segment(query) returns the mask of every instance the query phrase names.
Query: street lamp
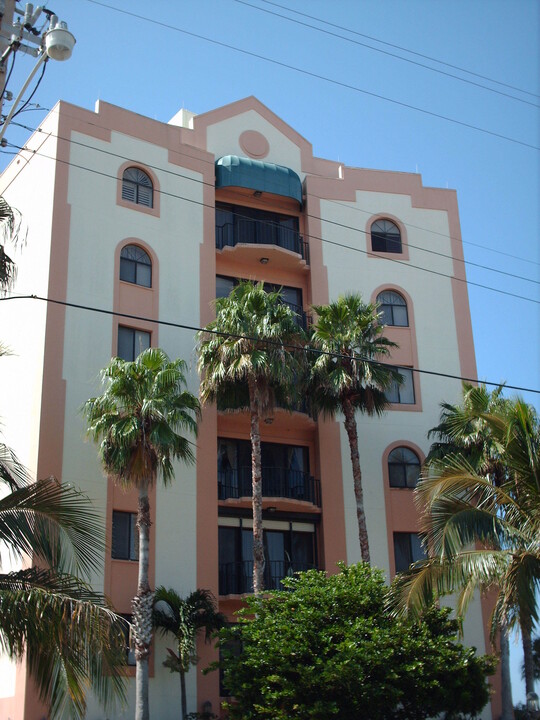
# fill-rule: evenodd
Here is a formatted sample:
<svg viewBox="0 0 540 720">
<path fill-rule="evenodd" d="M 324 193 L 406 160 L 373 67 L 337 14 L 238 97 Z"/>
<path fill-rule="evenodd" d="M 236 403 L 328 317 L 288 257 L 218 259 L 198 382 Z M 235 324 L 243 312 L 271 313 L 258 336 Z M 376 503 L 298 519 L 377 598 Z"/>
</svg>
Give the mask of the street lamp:
<svg viewBox="0 0 540 720">
<path fill-rule="evenodd" d="M 51 13 L 49 17 L 50 22 L 48 30 L 44 33 L 42 38 L 38 39 L 25 29 L 34 23 L 42 10 L 39 6 L 34 13 L 33 7 L 30 3 L 26 5 L 25 21 L 29 16 L 29 21 L 23 26 L 19 23 L 14 23 L 14 29 L 18 31 L 12 35 L 10 45 L 0 60 L 4 62 L 9 54 L 22 44 L 20 40 L 24 39 L 33 43 L 39 43 L 40 48 L 34 48 L 27 46 L 23 46 L 28 53 L 38 57 L 38 61 L 26 80 L 21 90 L 17 96 L 2 126 L 0 133 L 0 142 L 1 142 L 10 123 L 23 96 L 39 68 L 49 59 L 60 61 L 68 60 L 71 56 L 76 40 L 73 34 L 68 30 L 67 23 L 60 21 L 56 15 Z"/>
</svg>

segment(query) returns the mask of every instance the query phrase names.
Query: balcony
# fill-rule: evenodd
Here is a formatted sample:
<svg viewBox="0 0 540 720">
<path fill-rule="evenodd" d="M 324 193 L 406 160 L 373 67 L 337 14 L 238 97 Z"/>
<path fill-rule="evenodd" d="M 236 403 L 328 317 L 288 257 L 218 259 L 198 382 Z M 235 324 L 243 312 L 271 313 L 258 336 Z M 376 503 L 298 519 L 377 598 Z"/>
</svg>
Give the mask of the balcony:
<svg viewBox="0 0 540 720">
<path fill-rule="evenodd" d="M 319 481 L 304 471 L 288 469 L 289 468 L 262 466 L 262 491 L 263 497 L 268 497 L 304 501 L 316 506 L 321 507 L 320 490 L 320 485 Z M 252 483 L 251 466 L 244 466 L 236 469 L 218 470 L 218 500 L 226 500 L 252 496 Z"/>
<path fill-rule="evenodd" d="M 309 245 L 297 231 L 284 225 L 246 217 L 237 216 L 233 222 L 216 225 L 216 249 L 221 250 L 227 247 L 233 248 L 239 245 L 266 245 L 275 246 L 299 255 L 309 266 Z"/>
<path fill-rule="evenodd" d="M 253 592 L 253 561 L 239 561 L 237 562 L 223 563 L 219 565 L 219 595 L 239 595 Z M 272 561 L 267 560 L 265 564 L 264 577 L 265 590 L 284 590 L 281 581 L 284 577 L 291 576 L 296 572 L 301 572 L 317 568 L 314 564 L 286 560 Z"/>
</svg>

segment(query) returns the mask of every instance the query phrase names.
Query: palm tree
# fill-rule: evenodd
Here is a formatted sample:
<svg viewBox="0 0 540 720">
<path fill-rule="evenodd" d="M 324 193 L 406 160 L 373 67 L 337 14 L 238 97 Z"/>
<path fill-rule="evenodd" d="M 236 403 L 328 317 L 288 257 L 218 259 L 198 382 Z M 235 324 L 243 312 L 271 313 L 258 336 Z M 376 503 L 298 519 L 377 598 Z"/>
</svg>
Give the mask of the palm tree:
<svg viewBox="0 0 540 720">
<path fill-rule="evenodd" d="M 262 517 L 262 488 L 260 420 L 273 409 L 278 398 L 282 404 L 291 404 L 293 383 L 299 374 L 299 362 L 296 351 L 301 341 L 301 331 L 294 311 L 282 301 L 280 292 L 266 292 L 262 283 L 256 284 L 246 281 L 238 284 L 227 297 L 216 300 L 216 319 L 207 325 L 199 335 L 199 370 L 202 374 L 201 395 L 203 402 L 217 401 L 222 407 L 228 405 L 233 391 L 245 391 L 245 402 L 239 404 L 248 408 L 251 416 L 250 433 L 252 456 L 253 563 L 253 591 L 258 595 L 264 588 L 264 555 Z"/>
<path fill-rule="evenodd" d="M 181 694 L 181 714 L 182 720 L 187 720 L 187 705 L 185 677 L 191 665 L 196 665 L 199 659 L 196 654 L 196 641 L 200 630 L 204 630 L 205 641 L 209 641 L 213 632 L 224 626 L 225 622 L 225 616 L 216 610 L 216 605 L 214 597 L 208 590 L 198 589 L 191 593 L 184 599 L 175 591 L 161 586 L 156 590 L 153 620 L 155 628 L 164 636 L 170 633 L 174 636 L 176 643 L 176 649 L 167 648 L 168 656 L 163 665 L 169 668 L 171 672 L 178 672 L 180 676 Z"/>
<path fill-rule="evenodd" d="M 138 496 L 139 568 L 137 594 L 132 602 L 136 666 L 136 720 L 148 720 L 148 659 L 152 634 L 152 610 L 154 594 L 150 587 L 148 578 L 150 511 L 148 491 L 160 475 L 165 484 L 174 478 L 173 459 L 194 462 L 194 456 L 188 439 L 178 432 L 196 433 L 199 403 L 196 397 L 186 390 L 185 363 L 181 359 L 171 362 L 165 352 L 158 348 L 151 348 L 141 353 L 133 363 L 115 357 L 101 373 L 102 382 L 107 385 L 103 395 L 88 400 L 82 408 L 88 420 L 88 434 L 96 441 L 100 441 L 100 455 L 104 470 L 113 480 L 126 488 L 137 488 Z"/>
<path fill-rule="evenodd" d="M 314 350 L 309 395 L 314 408 L 331 418 L 341 411 L 344 416 L 344 425 L 348 436 L 353 474 L 362 561 L 371 562 L 364 505 L 357 426 L 355 416 L 356 410 L 369 415 L 382 414 L 388 404 L 385 393 L 393 381 L 399 381 L 401 376 L 393 369 L 380 363 L 380 359 L 386 357 L 396 345 L 383 335 L 384 327 L 378 321 L 376 305 L 364 303 L 359 294 L 348 294 L 325 306 L 312 306 L 318 318 L 311 335 L 311 342 Z"/>
<path fill-rule="evenodd" d="M 466 404 L 471 407 L 470 421 L 485 438 L 485 453 L 461 453 L 458 442 L 447 456 L 441 455 L 430 463 L 427 476 L 419 483 L 417 490 L 419 502 L 424 509 L 422 524 L 429 559 L 414 564 L 396 583 L 393 602 L 402 611 L 414 614 L 441 595 L 458 592 L 457 613 L 463 615 L 476 588 L 497 587 L 497 598 L 492 617 L 492 635 L 498 628 L 519 623 L 524 641 L 526 691 L 533 691 L 532 654 L 529 641 L 534 624 L 538 621 L 537 593 L 540 583 L 540 434 L 538 419 L 533 409 L 520 400 L 501 401 L 496 397 L 486 404 L 490 412 L 480 410 L 489 396 L 484 389 L 465 386 Z M 462 407 L 458 415 L 466 415 Z"/>
<path fill-rule="evenodd" d="M 16 266 L 14 261 L 8 255 L 5 250 L 5 247 L 8 242 L 15 242 L 19 233 L 20 223 L 20 218 L 18 212 L 7 203 L 4 198 L 0 196 L 0 236 L 2 240 L 0 243 L 0 292 L 4 292 L 12 287 L 16 277 Z"/>
<path fill-rule="evenodd" d="M 439 425 L 429 431 L 428 437 L 436 438 L 426 459 L 426 467 L 432 464 L 436 470 L 437 463 L 449 455 L 457 453 L 465 457 L 478 473 L 490 478 L 491 482 L 499 486 L 506 473 L 501 458 L 501 449 L 497 444 L 483 418 L 485 413 L 502 412 L 509 402 L 502 397 L 502 384 L 490 392 L 485 385 L 474 386 L 468 383 L 463 383 L 463 397 L 461 406 L 443 402 Z M 514 717 L 511 685 L 509 633 L 506 623 L 501 623 L 499 636 L 500 641 L 502 720 L 507 720 Z"/>
<path fill-rule="evenodd" d="M 52 718 L 70 716 L 82 718 L 86 711 L 85 693 L 89 686 L 107 708 L 115 697 L 124 697 L 124 683 L 121 667 L 125 664 L 123 620 L 112 612 L 101 595 L 94 592 L 78 576 L 99 567 L 101 555 L 104 551 L 103 531 L 98 517 L 92 510 L 88 498 L 70 485 L 58 483 L 53 477 L 34 483 L 8 446 L 0 444 L 0 484 L 9 491 L 0 500 L 0 544 L 2 568 L 32 558 L 33 567 L 0 573 L 0 647 L 11 659 L 20 660 L 26 655 L 28 669 L 35 682 L 41 699 L 49 708 Z"/>
</svg>

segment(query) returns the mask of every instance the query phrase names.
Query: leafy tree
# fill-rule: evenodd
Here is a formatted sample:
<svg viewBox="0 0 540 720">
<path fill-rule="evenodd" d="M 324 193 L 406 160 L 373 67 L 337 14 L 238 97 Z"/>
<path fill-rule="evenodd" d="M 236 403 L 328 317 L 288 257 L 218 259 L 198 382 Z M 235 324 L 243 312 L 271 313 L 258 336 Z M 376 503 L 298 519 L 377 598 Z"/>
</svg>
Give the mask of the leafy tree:
<svg viewBox="0 0 540 720">
<path fill-rule="evenodd" d="M 430 463 L 428 475 L 417 485 L 418 498 L 425 510 L 422 523 L 430 558 L 417 563 L 399 579 L 395 587 L 394 603 L 405 612 L 414 613 L 442 595 L 458 592 L 458 614 L 464 613 L 475 589 L 497 588 L 497 599 L 492 618 L 492 634 L 498 628 L 519 623 L 523 635 L 527 693 L 533 690 L 531 631 L 538 618 L 537 592 L 540 585 L 540 434 L 538 419 L 533 409 L 520 400 L 493 402 L 484 388 L 465 387 L 465 401 L 455 416 L 466 416 L 469 407 L 471 427 L 476 427 L 480 451 L 473 454 L 461 450 L 458 442 L 448 454 L 441 453 Z M 447 427 L 454 414 L 450 411 L 450 416 L 443 419 Z"/>
<path fill-rule="evenodd" d="M 337 301 L 324 306 L 312 306 L 318 317 L 311 334 L 311 342 L 314 348 L 321 352 L 311 354 L 313 361 L 309 394 L 313 408 L 332 418 L 340 411 L 344 416 L 344 424 L 349 442 L 355 493 L 361 556 L 365 562 L 371 562 L 365 514 L 357 427 L 355 413 L 359 411 L 368 415 L 382 414 L 388 404 L 385 393 L 393 381 L 401 379 L 398 373 L 376 361 L 387 356 L 396 345 L 383 335 L 384 326 L 379 323 L 375 304 L 365 304 L 359 294 L 340 296 Z"/>
<path fill-rule="evenodd" d="M 150 587 L 148 578 L 150 511 L 148 491 L 160 475 L 165 485 L 174 478 L 173 459 L 194 462 L 190 441 L 179 432 L 196 433 L 199 404 L 197 398 L 186 389 L 185 364 L 181 359 L 171 362 L 165 352 L 158 348 L 151 348 L 141 353 L 133 363 L 115 357 L 101 373 L 102 382 L 107 385 L 103 395 L 86 401 L 83 409 L 88 421 L 88 434 L 96 441 L 100 441 L 99 451 L 104 470 L 114 481 L 127 488 L 138 488 L 137 526 L 139 534 L 139 568 L 137 596 L 132 600 L 136 666 L 136 720 L 147 720 L 149 716 L 148 697 L 148 659 L 152 634 L 152 610 L 154 594 Z"/>
<path fill-rule="evenodd" d="M 282 301 L 280 292 L 266 292 L 262 283 L 256 284 L 246 281 L 238 284 L 227 297 L 216 300 L 216 317 L 199 335 L 199 370 L 202 374 L 201 397 L 204 402 L 216 401 L 223 407 L 231 407 L 230 400 L 244 390 L 251 418 L 250 433 L 252 456 L 253 559 L 253 589 L 257 595 L 264 588 L 264 555 L 262 517 L 262 484 L 260 422 L 274 407 L 278 398 L 281 404 L 290 404 L 294 380 L 298 377 L 299 365 L 294 348 L 301 333 L 295 312 Z"/>
<path fill-rule="evenodd" d="M 447 719 L 477 714 L 489 699 L 486 675 L 493 671 L 493 658 L 475 656 L 474 649 L 464 647 L 456 641 L 458 624 L 449 618 L 449 610 L 428 609 L 420 622 L 393 618 L 383 609 L 389 591 L 380 572 L 363 563 L 353 566 L 340 566 L 339 574 L 327 577 L 324 572 L 308 571 L 282 581 L 288 590 L 274 592 L 267 596 L 247 598 L 247 608 L 240 611 L 238 624 L 224 629 L 219 633 L 225 684 L 235 699 L 228 708 L 232 720 L 326 720 L 333 717 L 343 720 L 418 720 L 443 714 Z M 241 653 L 235 652 L 233 644 L 241 646 Z"/>
<path fill-rule="evenodd" d="M 107 708 L 116 697 L 124 698 L 124 686 L 121 668 L 125 663 L 123 621 L 110 610 L 102 596 L 94 592 L 79 576 L 99 567 L 104 547 L 103 532 L 98 515 L 93 512 L 88 498 L 68 484 L 60 484 L 54 478 L 33 482 L 23 466 L 7 446 L 0 444 L 0 483 L 7 492 L 0 500 L 0 559 L 2 568 L 31 558 L 34 566 L 0 574 L 0 649 L 14 660 L 21 660 L 25 655 L 28 669 L 35 682 L 41 699 L 50 709 L 51 717 L 83 717 L 86 709 L 85 695 L 89 686 Z"/>
<path fill-rule="evenodd" d="M 209 641 L 213 633 L 225 625 L 225 616 L 217 611 L 215 600 L 210 591 L 202 589 L 198 589 L 191 593 L 184 599 L 175 591 L 161 586 L 156 590 L 153 619 L 154 627 L 164 636 L 171 634 L 175 639 L 175 649 L 167 648 L 168 658 L 162 663 L 174 673 L 179 673 L 181 689 L 181 714 L 182 720 L 188 720 L 185 677 L 191 665 L 196 665 L 199 659 L 196 653 L 196 643 L 199 632 L 204 631 L 205 641 Z"/>
</svg>

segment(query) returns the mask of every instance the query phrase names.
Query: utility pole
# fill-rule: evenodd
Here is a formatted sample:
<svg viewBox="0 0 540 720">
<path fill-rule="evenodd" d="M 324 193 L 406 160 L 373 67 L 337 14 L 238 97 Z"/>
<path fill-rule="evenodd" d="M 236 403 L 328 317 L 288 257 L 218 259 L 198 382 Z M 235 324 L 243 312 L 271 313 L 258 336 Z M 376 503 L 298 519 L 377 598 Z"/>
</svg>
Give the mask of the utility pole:
<svg viewBox="0 0 540 720">
<path fill-rule="evenodd" d="M 34 7 L 33 3 L 26 3 L 24 9 L 18 6 L 15 0 L 0 0 L 0 146 L 5 146 L 5 132 L 16 111 L 18 106 L 37 71 L 41 67 L 50 59 L 62 61 L 69 59 L 76 41 L 74 35 L 67 29 L 67 23 L 60 21 L 54 12 L 42 6 Z M 14 100 L 13 93 L 8 87 L 11 72 L 18 54 L 24 54 L 39 59 Z M 7 116 L 3 114 L 4 101 L 14 102 Z M 39 19 L 43 14 L 46 18 L 45 23 L 41 29 L 36 28 Z"/>
<path fill-rule="evenodd" d="M 9 45 L 11 34 L 8 34 L 12 27 L 15 7 L 15 0 L 0 0 L 0 57 L 3 57 Z M 6 88 L 6 70 L 7 64 L 5 61 L 0 63 L 0 88 L 5 88 L 0 97 L 0 116 L 1 116 Z"/>
</svg>

